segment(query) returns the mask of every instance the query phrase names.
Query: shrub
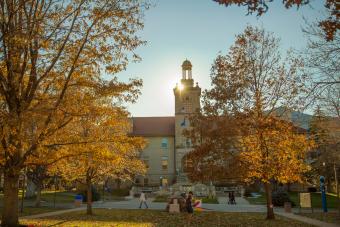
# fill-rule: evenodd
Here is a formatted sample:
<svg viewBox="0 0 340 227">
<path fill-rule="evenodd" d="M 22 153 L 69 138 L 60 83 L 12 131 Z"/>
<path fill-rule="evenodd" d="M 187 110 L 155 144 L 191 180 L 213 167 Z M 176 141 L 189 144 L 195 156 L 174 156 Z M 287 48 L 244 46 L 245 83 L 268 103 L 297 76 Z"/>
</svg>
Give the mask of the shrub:
<svg viewBox="0 0 340 227">
<path fill-rule="evenodd" d="M 245 188 L 244 195 L 242 196 L 247 197 L 251 197 L 251 192 L 253 192 L 249 189 L 251 188 Z"/>
<path fill-rule="evenodd" d="M 122 197 L 127 196 L 129 196 L 129 189 L 116 189 L 112 190 L 111 194 L 114 196 Z"/>
<path fill-rule="evenodd" d="M 290 200 L 289 195 L 287 192 L 283 191 L 276 191 L 272 193 L 272 201 L 274 206 L 283 206 L 285 202 L 289 202 L 293 205 L 291 206 L 295 206 L 294 202 Z"/>
<path fill-rule="evenodd" d="M 153 201 L 154 202 L 168 202 L 169 198 L 168 200 L 168 195 L 157 195 Z"/>
<path fill-rule="evenodd" d="M 317 188 L 315 187 L 308 187 L 308 192 L 317 192 Z"/>
<path fill-rule="evenodd" d="M 101 196 L 100 194 L 95 187 L 92 187 L 92 201 L 99 201 Z M 79 193 L 79 194 L 83 196 L 83 202 L 87 202 L 87 191 L 83 191 Z"/>
<path fill-rule="evenodd" d="M 142 193 L 134 193 L 133 197 L 135 198 L 139 198 L 141 194 Z"/>
</svg>

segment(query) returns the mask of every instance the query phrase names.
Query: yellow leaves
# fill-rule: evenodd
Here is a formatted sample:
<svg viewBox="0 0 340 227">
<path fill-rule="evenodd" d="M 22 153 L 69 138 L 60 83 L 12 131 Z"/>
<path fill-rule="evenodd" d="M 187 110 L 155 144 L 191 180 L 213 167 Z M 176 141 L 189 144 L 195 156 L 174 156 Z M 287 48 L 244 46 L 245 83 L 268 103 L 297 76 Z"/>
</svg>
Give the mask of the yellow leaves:
<svg viewBox="0 0 340 227">
<path fill-rule="evenodd" d="M 255 133 L 244 137 L 241 141 L 246 150 L 240 153 L 240 157 L 245 163 L 244 168 L 247 169 L 248 180 L 253 179 L 258 179 L 264 182 L 268 182 L 273 179 L 281 183 L 298 182 L 302 182 L 302 174 L 311 168 L 305 163 L 306 154 L 314 145 L 313 141 L 308 140 L 305 134 L 300 134 L 296 133 L 293 127 L 289 123 L 279 120 L 271 119 L 271 127 L 263 128 Z"/>
<path fill-rule="evenodd" d="M 89 177 L 93 180 L 99 180 L 104 177 L 116 177 L 121 176 L 127 179 L 135 174 L 145 174 L 145 168 L 143 164 L 139 159 L 139 152 L 143 147 L 145 143 L 144 139 L 137 137 L 129 137 L 130 123 L 127 114 L 125 110 L 110 104 L 110 99 L 102 98 L 100 95 L 92 97 L 95 99 L 90 98 L 91 102 L 86 102 L 85 110 L 83 110 L 83 115 L 75 119 L 66 127 L 56 135 L 56 139 L 62 143 L 62 141 L 72 141 L 72 143 L 65 146 L 69 154 L 75 155 L 65 159 L 57 163 L 59 173 L 63 175 L 65 179 L 76 179 L 81 181 L 85 181 L 85 177 Z M 91 169 L 91 177 L 87 173 Z M 71 131 L 73 136 L 69 137 Z"/>
</svg>

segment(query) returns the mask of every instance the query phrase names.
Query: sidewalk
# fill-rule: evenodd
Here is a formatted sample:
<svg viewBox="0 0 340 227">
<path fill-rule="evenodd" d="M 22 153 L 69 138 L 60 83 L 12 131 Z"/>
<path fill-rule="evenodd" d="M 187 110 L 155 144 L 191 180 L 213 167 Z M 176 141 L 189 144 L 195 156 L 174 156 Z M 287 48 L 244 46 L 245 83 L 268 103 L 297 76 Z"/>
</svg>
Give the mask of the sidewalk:
<svg viewBox="0 0 340 227">
<path fill-rule="evenodd" d="M 44 217 L 55 216 L 66 213 L 77 211 L 85 210 L 86 208 L 86 206 L 82 206 L 82 207 L 70 209 L 61 210 L 52 212 L 43 213 L 34 215 L 24 216 L 20 217 L 20 219 L 33 219 L 40 218 Z"/>
<path fill-rule="evenodd" d="M 328 223 L 314 219 L 298 215 L 296 215 L 292 213 L 277 212 L 276 214 L 277 214 L 284 217 L 292 219 L 303 222 L 309 224 L 321 227 L 339 227 L 339 225 L 330 223 Z"/>
<path fill-rule="evenodd" d="M 265 213 L 267 208 L 263 205 L 253 205 L 249 204 L 246 200 L 244 202 L 241 197 L 237 199 L 238 205 L 232 205 L 226 204 L 226 200 L 219 198 L 220 204 L 203 204 L 202 207 L 210 211 L 225 212 L 256 212 Z M 125 201 L 107 202 L 97 202 L 93 203 L 93 208 L 112 209 L 138 209 L 139 205 L 139 199 L 133 199 Z M 280 208 L 275 208 L 275 214 L 291 219 L 303 222 L 309 224 L 321 227 L 334 227 L 338 226 L 338 225 L 325 222 L 291 213 L 286 213 Z M 78 211 L 86 210 L 86 205 L 83 205 L 82 207 L 57 211 L 34 215 L 21 217 L 25 219 L 32 219 L 53 216 L 71 212 Z M 147 202 L 150 209 L 159 210 L 165 210 L 166 203 L 159 203 L 153 202 L 149 198 Z"/>
</svg>

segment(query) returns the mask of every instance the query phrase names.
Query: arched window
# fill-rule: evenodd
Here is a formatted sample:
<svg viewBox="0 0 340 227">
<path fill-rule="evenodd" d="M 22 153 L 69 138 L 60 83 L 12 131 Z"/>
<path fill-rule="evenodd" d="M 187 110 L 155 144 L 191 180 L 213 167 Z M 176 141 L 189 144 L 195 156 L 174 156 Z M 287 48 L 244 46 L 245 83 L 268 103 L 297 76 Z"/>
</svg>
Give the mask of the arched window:
<svg viewBox="0 0 340 227">
<path fill-rule="evenodd" d="M 161 144 L 161 148 L 166 149 L 168 148 L 168 139 L 167 138 L 163 138 Z"/>
</svg>

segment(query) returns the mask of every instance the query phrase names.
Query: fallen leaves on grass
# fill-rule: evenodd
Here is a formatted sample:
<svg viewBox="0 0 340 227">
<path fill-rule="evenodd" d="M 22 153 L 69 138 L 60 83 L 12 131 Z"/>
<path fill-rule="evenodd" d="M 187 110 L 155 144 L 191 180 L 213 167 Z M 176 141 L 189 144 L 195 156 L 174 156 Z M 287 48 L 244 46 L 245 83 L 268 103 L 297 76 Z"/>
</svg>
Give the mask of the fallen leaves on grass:
<svg viewBox="0 0 340 227">
<path fill-rule="evenodd" d="M 174 214 L 170 214 L 164 211 L 148 210 L 139 210 L 97 209 L 93 212 L 96 214 L 89 216 L 83 212 L 74 212 L 52 217 L 40 218 L 42 219 L 21 220 L 21 224 L 28 224 L 36 226 L 64 226 L 81 227 L 85 226 L 92 227 L 98 226 L 103 227 L 155 227 L 179 227 L 187 225 L 186 213 Z M 265 220 L 265 213 L 235 213 L 213 212 L 200 212 L 198 213 L 194 213 L 190 226 L 209 227 L 238 226 L 256 226 L 261 227 L 265 226 L 272 227 L 288 226 L 292 227 L 301 226 L 310 226 L 303 223 L 277 216 L 276 220 Z"/>
</svg>

